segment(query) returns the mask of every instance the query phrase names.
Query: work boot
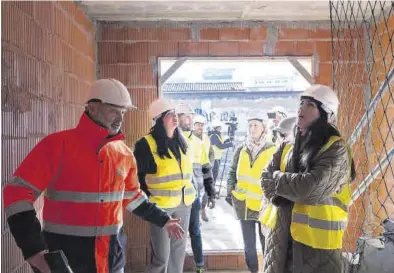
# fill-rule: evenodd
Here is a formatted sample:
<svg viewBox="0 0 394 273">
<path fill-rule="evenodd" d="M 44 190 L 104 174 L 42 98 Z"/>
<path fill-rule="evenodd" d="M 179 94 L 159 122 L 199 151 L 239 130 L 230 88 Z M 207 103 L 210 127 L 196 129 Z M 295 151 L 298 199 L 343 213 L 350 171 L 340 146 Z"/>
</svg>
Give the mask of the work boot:
<svg viewBox="0 0 394 273">
<path fill-rule="evenodd" d="M 208 222 L 209 220 L 207 216 L 205 208 L 203 209 L 202 209 L 201 213 L 201 217 L 203 221 Z"/>
<path fill-rule="evenodd" d="M 196 273 L 204 273 L 205 272 L 204 268 L 200 267 L 196 269 Z"/>
</svg>

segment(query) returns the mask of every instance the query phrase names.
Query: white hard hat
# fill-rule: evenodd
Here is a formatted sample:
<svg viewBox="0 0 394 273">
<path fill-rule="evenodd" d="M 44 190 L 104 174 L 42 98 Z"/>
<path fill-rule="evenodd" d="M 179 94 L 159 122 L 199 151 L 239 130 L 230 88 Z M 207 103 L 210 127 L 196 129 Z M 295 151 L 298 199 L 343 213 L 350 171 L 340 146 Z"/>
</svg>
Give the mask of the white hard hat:
<svg viewBox="0 0 394 273">
<path fill-rule="evenodd" d="M 206 122 L 205 118 L 203 116 L 199 115 L 198 115 L 194 117 L 193 122 L 196 123 L 200 123 L 205 124 Z"/>
<path fill-rule="evenodd" d="M 114 79 L 101 79 L 96 81 L 92 87 L 91 87 L 89 96 L 87 102 L 94 99 L 99 100 L 103 103 L 111 104 L 129 109 L 132 108 L 137 108 L 132 104 L 131 96 L 125 85 L 119 81 Z"/>
<path fill-rule="evenodd" d="M 160 117 L 162 113 L 172 110 L 176 111 L 175 110 L 174 104 L 169 101 L 165 99 L 158 99 L 154 101 L 153 101 L 149 107 L 149 117 L 154 120 Z"/>
<path fill-rule="evenodd" d="M 213 120 L 211 123 L 211 126 L 212 128 L 223 127 L 223 123 L 221 121 L 217 120 Z"/>
<path fill-rule="evenodd" d="M 324 85 L 312 85 L 304 91 L 301 95 L 301 97 L 310 97 L 317 101 L 321 102 L 323 110 L 324 110 L 329 114 L 333 113 L 331 114 L 337 115 L 339 105 L 339 101 L 337 96 L 335 92 L 329 87 Z"/>
<path fill-rule="evenodd" d="M 291 134 L 294 128 L 295 124 L 297 120 L 297 117 L 289 117 L 283 119 L 279 122 L 278 126 L 273 129 L 273 130 L 287 135 Z"/>
<path fill-rule="evenodd" d="M 175 110 L 177 114 L 194 114 L 193 108 L 188 104 L 184 103 L 180 103 L 176 106 Z"/>
<path fill-rule="evenodd" d="M 265 120 L 260 112 L 254 111 L 255 112 L 250 112 L 248 115 L 247 120 L 248 122 L 252 120 L 257 120 L 263 123 L 265 123 Z"/>
<path fill-rule="evenodd" d="M 276 106 L 272 108 L 271 112 L 278 112 L 286 116 L 286 118 L 288 114 L 287 113 L 286 109 L 284 107 L 280 106 Z"/>
</svg>

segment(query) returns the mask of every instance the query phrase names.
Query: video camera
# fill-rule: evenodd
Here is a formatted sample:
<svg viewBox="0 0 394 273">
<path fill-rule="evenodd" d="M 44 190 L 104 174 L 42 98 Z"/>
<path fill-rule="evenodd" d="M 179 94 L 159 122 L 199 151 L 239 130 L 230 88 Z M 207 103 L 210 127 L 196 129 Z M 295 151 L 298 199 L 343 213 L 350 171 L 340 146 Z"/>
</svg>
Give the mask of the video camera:
<svg viewBox="0 0 394 273">
<path fill-rule="evenodd" d="M 228 122 L 224 123 L 227 125 L 228 125 L 228 135 L 230 140 L 233 141 L 235 137 L 235 132 L 236 134 L 238 124 L 237 119 L 235 116 L 231 116 L 233 117 L 230 117 Z"/>
</svg>

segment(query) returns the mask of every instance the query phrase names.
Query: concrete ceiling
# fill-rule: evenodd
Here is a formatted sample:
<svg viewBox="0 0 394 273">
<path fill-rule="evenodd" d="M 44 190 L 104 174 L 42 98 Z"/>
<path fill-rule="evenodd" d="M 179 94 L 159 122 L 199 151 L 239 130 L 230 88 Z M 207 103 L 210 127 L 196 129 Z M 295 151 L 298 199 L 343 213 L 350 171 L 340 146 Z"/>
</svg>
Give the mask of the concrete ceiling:
<svg viewBox="0 0 394 273">
<path fill-rule="evenodd" d="M 261 1 L 257 0 L 253 1 L 214 1 L 209 1 L 79 1 L 89 16 L 93 19 L 104 21 L 157 21 L 161 20 L 184 21 L 201 21 L 226 20 L 233 21 L 248 20 L 271 21 L 302 21 L 329 20 L 329 1 L 324 0 L 310 1 Z"/>
</svg>

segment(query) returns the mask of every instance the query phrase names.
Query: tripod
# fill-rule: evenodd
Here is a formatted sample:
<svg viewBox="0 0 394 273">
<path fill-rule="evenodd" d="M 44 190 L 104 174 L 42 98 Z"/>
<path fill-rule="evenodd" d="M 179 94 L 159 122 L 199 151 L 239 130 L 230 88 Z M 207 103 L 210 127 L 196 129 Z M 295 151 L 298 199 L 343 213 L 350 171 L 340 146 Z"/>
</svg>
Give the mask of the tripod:
<svg viewBox="0 0 394 273">
<path fill-rule="evenodd" d="M 223 180 L 223 179 L 227 165 L 226 165 L 229 153 L 230 148 L 231 148 L 234 153 L 234 144 L 233 147 L 228 148 L 227 149 L 225 159 L 224 161 L 221 160 L 219 167 L 220 170 L 220 164 L 221 166 L 223 161 L 222 175 L 221 173 L 220 179 L 221 179 L 220 181 L 219 190 L 217 194 L 217 197 L 220 198 L 220 194 L 222 186 Z"/>
</svg>

